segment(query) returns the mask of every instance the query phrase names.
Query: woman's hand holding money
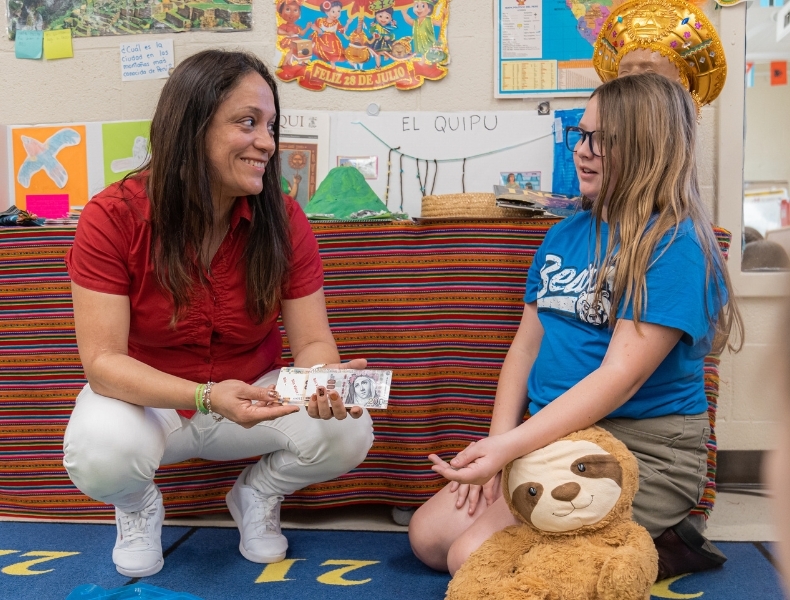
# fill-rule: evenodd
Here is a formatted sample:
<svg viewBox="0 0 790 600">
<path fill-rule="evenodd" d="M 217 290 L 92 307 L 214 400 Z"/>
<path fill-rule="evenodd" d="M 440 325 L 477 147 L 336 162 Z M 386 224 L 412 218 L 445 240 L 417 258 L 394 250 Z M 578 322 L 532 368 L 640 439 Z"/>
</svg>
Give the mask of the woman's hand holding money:
<svg viewBox="0 0 790 600">
<path fill-rule="evenodd" d="M 264 388 L 250 385 L 238 380 L 226 380 L 212 384 L 210 395 L 211 411 L 228 419 L 246 428 L 251 428 L 259 422 L 273 420 L 299 411 L 299 407 L 280 404 L 273 385 Z"/>
<path fill-rule="evenodd" d="M 329 391 L 320 386 L 316 394 L 313 394 L 308 401 L 307 408 L 308 415 L 312 417 L 327 420 L 333 417 L 339 420 L 345 419 L 349 413 L 353 419 L 359 418 L 363 413 L 363 408 L 358 406 L 347 408 L 344 406 L 344 402 L 340 395 L 334 390 Z M 367 364 L 366 359 L 353 359 L 345 363 L 338 363 L 323 365 L 323 369 L 348 369 L 361 370 L 366 368 Z"/>
<path fill-rule="evenodd" d="M 349 413 L 355 419 L 360 417 L 363 413 L 363 407 L 355 406 L 349 408 L 345 408 L 343 400 L 336 390 L 328 390 L 322 386 L 318 388 L 317 392 L 310 397 L 307 406 L 307 411 L 309 416 L 326 420 L 333 418 L 343 421 Z"/>
</svg>

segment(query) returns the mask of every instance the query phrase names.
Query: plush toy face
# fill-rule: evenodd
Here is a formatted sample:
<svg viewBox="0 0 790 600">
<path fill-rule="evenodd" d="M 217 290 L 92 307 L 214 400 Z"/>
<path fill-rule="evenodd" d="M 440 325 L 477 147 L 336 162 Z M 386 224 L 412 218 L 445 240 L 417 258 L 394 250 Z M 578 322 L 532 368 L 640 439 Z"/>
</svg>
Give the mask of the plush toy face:
<svg viewBox="0 0 790 600">
<path fill-rule="evenodd" d="M 540 530 L 557 533 L 570 531 L 599 522 L 613 509 L 621 495 L 623 474 L 621 466 L 615 457 L 593 442 L 582 440 L 560 440 L 514 461 L 510 468 L 507 484 L 513 507 L 525 521 Z"/>
</svg>

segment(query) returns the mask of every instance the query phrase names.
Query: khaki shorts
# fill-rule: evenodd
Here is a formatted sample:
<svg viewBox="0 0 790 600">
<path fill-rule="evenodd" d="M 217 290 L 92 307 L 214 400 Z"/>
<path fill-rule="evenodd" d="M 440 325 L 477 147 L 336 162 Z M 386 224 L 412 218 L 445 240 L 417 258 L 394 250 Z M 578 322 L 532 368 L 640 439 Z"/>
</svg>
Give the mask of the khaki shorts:
<svg viewBox="0 0 790 600">
<path fill-rule="evenodd" d="M 635 521 L 645 527 L 654 539 L 666 529 L 683 520 L 701 499 L 707 480 L 707 444 L 710 434 L 710 426 L 707 412 L 695 415 L 674 415 L 645 419 L 614 418 L 601 420 L 597 424 L 623 442 L 636 457 L 639 465 L 639 488 L 633 503 L 633 517 Z"/>
</svg>

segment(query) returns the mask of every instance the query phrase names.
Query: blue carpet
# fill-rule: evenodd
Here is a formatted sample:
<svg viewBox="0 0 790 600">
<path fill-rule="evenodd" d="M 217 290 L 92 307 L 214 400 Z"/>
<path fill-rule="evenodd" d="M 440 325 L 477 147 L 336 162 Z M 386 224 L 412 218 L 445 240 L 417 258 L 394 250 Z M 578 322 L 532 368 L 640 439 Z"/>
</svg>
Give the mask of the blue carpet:
<svg viewBox="0 0 790 600">
<path fill-rule="evenodd" d="M 411 553 L 406 535 L 401 533 L 345 532 L 287 530 L 290 546 L 286 562 L 267 566 L 249 563 L 238 552 L 238 530 L 226 528 L 164 527 L 165 569 L 143 582 L 163 589 L 189 593 L 206 600 L 265 598 L 269 600 L 399 599 L 418 600 L 443 599 L 449 576 L 434 572 L 423 565 Z M 108 591 L 136 581 L 117 574 L 110 558 L 115 536 L 115 526 L 0 522 L 0 600 L 63 600 L 79 585 L 95 584 Z M 729 559 L 724 567 L 715 571 L 685 576 L 655 588 L 653 598 L 700 598 L 704 600 L 734 600 L 739 599 L 782 600 L 776 569 L 770 560 L 772 548 L 767 544 L 737 543 L 718 543 Z"/>
</svg>

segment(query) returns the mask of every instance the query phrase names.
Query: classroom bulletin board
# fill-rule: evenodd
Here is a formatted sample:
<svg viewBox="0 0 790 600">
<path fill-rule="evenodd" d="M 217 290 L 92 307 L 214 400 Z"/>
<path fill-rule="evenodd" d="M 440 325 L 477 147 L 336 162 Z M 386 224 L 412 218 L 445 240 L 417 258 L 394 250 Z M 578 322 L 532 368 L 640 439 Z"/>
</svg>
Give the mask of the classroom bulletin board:
<svg viewBox="0 0 790 600">
<path fill-rule="evenodd" d="M 578 2 L 571 0 L 494 0 L 494 22 L 495 26 L 494 47 L 495 98 L 509 98 L 587 96 L 601 83 L 592 65 L 593 45 L 599 31 L 609 14 L 610 0 L 593 0 L 589 2 Z"/>
</svg>

